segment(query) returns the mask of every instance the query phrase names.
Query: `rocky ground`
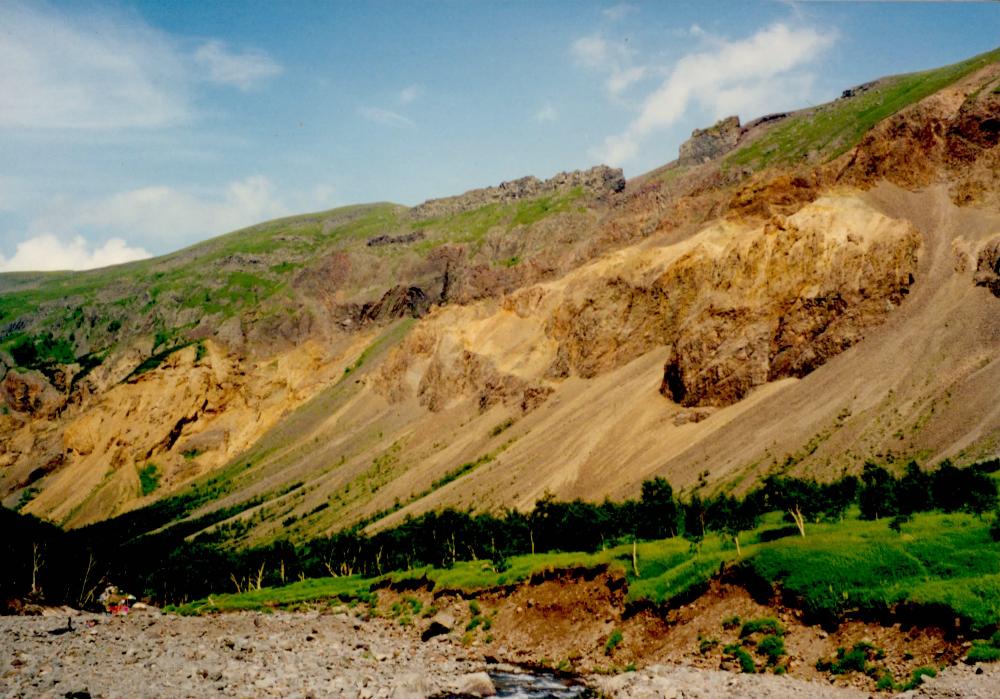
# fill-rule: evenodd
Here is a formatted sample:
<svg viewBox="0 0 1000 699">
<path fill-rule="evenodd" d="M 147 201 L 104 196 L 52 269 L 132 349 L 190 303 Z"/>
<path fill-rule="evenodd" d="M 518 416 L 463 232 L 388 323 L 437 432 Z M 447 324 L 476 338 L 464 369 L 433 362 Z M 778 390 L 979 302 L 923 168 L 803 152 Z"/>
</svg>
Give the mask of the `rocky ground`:
<svg viewBox="0 0 1000 699">
<path fill-rule="evenodd" d="M 422 643 L 416 632 L 384 619 L 361 619 L 348 610 L 339 612 L 245 613 L 206 617 L 180 617 L 151 611 L 120 618 L 74 613 L 71 630 L 53 634 L 68 627 L 64 616 L 0 617 L 0 697 L 108 697 L 377 697 L 394 698 L 491 696 L 496 689 L 487 671 L 499 679 L 500 695 L 526 698 L 577 695 L 509 688 L 509 666 L 487 664 L 480 655 L 443 635 Z M 868 692 L 771 675 L 747 675 L 682 666 L 656 665 L 636 672 L 583 678 L 594 696 L 668 699 L 672 697 L 753 697 L 826 699 L 870 696 Z M 955 666 L 928 681 L 905 697 L 994 697 L 1000 682 L 1000 668 Z"/>
<path fill-rule="evenodd" d="M 845 687 L 826 686 L 820 683 L 770 675 L 749 675 L 681 666 L 654 666 L 636 673 L 627 673 L 608 678 L 595 678 L 590 682 L 607 698 L 652 699 L 713 699 L 719 697 L 753 697 L 757 699 L 787 699 L 805 697 L 812 699 L 843 699 L 882 696 L 897 699 L 949 699 L 953 698 L 984 699 L 995 697 L 1000 686 L 1000 672 L 997 668 L 956 666 L 947 669 L 935 678 L 926 678 L 918 689 L 894 695 L 889 693 L 872 694 Z"/>
<path fill-rule="evenodd" d="M 82 615 L 72 617 L 73 631 L 53 636 L 50 631 L 67 626 L 64 617 L 0 617 L 0 695 L 7 697 L 206 697 L 372 697 L 415 698 L 470 691 L 489 683 L 481 662 L 469 660 L 459 646 L 438 642 L 426 642 L 387 630 L 388 623 L 377 620 L 362 622 L 350 614 L 288 613 L 262 614 L 250 613 L 208 617 L 183 617 L 150 612 L 121 617 Z"/>
</svg>

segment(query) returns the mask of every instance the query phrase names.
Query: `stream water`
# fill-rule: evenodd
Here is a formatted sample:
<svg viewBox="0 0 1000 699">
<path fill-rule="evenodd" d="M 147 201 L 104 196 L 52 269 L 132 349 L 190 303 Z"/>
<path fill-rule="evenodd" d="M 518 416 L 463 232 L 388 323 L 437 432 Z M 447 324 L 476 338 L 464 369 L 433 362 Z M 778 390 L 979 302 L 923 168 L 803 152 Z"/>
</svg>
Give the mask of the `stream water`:
<svg viewBox="0 0 1000 699">
<path fill-rule="evenodd" d="M 489 672 L 497 691 L 497 697 L 506 697 L 512 699 L 572 699 L 593 696 L 586 687 L 569 679 L 564 679 L 551 674 L 513 673 L 507 672 Z"/>
</svg>

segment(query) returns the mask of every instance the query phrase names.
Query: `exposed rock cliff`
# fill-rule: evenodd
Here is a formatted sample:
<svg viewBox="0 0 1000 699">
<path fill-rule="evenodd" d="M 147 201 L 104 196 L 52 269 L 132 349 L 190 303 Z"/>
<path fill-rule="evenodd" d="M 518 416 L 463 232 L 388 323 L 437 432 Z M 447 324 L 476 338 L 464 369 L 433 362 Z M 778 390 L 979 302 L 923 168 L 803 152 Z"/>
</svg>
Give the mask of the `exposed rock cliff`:
<svg viewBox="0 0 1000 699">
<path fill-rule="evenodd" d="M 411 209 L 412 216 L 419 219 L 448 215 L 471 210 L 493 203 L 507 203 L 573 189 L 578 187 L 590 195 L 602 195 L 621 191 L 626 186 L 622 170 L 601 165 L 584 171 L 564 172 L 545 180 L 530 176 L 502 183 L 498 186 L 472 190 L 457 196 L 429 200 Z"/>
<path fill-rule="evenodd" d="M 915 274 L 920 237 L 907 223 L 888 219 L 853 197 L 820 199 L 787 219 L 777 218 L 756 228 L 726 222 L 710 226 L 685 242 L 652 249 L 629 249 L 579 269 L 561 281 L 517 291 L 499 305 L 439 310 L 401 346 L 382 374 L 380 387 L 396 399 L 414 392 L 429 409 L 438 410 L 463 397 L 473 397 L 482 409 L 500 401 L 524 405 L 524 392 L 545 387 L 573 375 L 588 379 L 621 366 L 659 346 L 667 355 L 660 392 L 684 406 L 725 406 L 740 400 L 754 387 L 786 376 L 804 376 L 859 340 L 904 298 Z"/>
<path fill-rule="evenodd" d="M 708 162 L 732 150 L 737 144 L 743 132 L 738 116 L 731 116 L 721 120 L 707 129 L 695 129 L 690 138 L 680 146 L 678 165 L 695 165 Z"/>
</svg>

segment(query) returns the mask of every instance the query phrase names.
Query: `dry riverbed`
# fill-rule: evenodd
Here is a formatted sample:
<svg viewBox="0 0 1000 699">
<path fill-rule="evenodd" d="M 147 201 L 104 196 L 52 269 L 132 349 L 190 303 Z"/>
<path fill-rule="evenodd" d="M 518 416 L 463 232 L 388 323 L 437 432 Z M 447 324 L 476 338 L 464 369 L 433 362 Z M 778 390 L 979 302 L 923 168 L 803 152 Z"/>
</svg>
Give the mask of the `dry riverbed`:
<svg viewBox="0 0 1000 699">
<path fill-rule="evenodd" d="M 486 673 L 514 669 L 488 663 L 476 648 L 466 648 L 452 634 L 421 641 L 417 630 L 382 618 L 364 619 L 346 611 L 245 613 L 185 618 L 147 610 L 122 618 L 74 613 L 70 632 L 52 634 L 67 626 L 65 615 L 0 617 L 0 697 L 94 697 L 389 697 L 403 698 L 489 695 L 493 687 Z M 593 691 L 611 697 L 806 697 L 810 699 L 867 697 L 869 692 L 770 675 L 747 675 L 681 666 L 658 665 L 633 673 L 583 678 Z M 1000 678 L 996 668 L 951 667 L 909 697 L 994 697 Z M 547 696 L 509 693 L 505 696 Z"/>
</svg>

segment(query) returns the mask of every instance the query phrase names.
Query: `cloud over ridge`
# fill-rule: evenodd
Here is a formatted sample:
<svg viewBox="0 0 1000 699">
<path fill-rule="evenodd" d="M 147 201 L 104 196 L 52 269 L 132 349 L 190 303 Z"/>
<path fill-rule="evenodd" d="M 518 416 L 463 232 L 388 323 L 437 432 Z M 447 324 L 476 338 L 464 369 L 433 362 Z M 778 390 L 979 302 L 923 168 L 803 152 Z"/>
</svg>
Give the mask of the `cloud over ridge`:
<svg viewBox="0 0 1000 699">
<path fill-rule="evenodd" d="M 799 94 L 809 89 L 811 76 L 792 72 L 813 60 L 834 43 L 836 36 L 830 32 L 822 33 L 812 27 L 792 27 L 784 23 L 775 23 L 746 38 L 733 41 L 715 39 L 713 48 L 688 54 L 677 61 L 659 86 L 643 100 L 638 114 L 621 133 L 609 136 L 595 153 L 602 161 L 618 165 L 638 155 L 641 142 L 656 131 L 674 125 L 695 105 L 717 118 L 735 112 L 766 109 L 775 97 L 789 93 Z M 600 52 L 591 44 L 591 56 Z"/>
</svg>

